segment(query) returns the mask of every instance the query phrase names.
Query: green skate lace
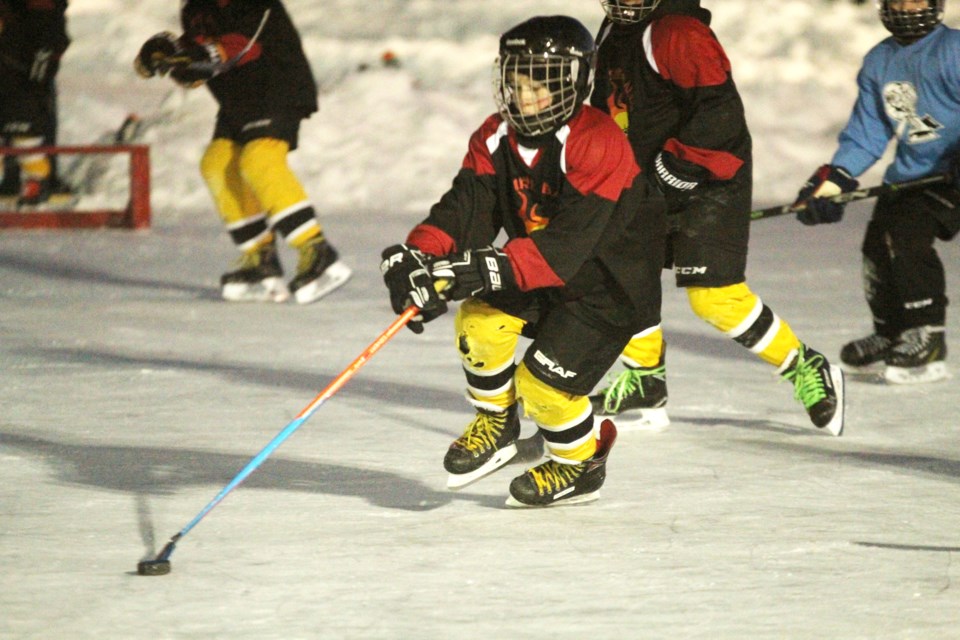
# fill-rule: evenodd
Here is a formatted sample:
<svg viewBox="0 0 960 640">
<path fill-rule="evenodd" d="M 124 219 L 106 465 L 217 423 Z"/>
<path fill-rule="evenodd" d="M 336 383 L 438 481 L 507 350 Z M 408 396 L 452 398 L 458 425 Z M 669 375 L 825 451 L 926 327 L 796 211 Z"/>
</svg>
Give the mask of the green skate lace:
<svg viewBox="0 0 960 640">
<path fill-rule="evenodd" d="M 583 463 L 574 465 L 559 463 L 551 460 L 527 471 L 532 477 L 541 496 L 547 493 L 551 493 L 566 488 L 582 474 L 584 467 Z"/>
<path fill-rule="evenodd" d="M 465 432 L 457 441 L 460 446 L 472 452 L 481 452 L 496 446 L 496 440 L 502 432 L 506 424 L 508 414 L 505 410 L 502 414 L 480 412 L 467 428 Z"/>
<path fill-rule="evenodd" d="M 786 372 L 783 377 L 794 384 L 794 397 L 802 403 L 806 410 L 826 397 L 823 378 L 819 373 L 819 367 L 824 363 L 824 357 L 819 353 L 809 359 L 805 359 L 805 352 L 802 348 L 797 354 L 797 361 L 792 370 Z"/>
<path fill-rule="evenodd" d="M 642 383 L 643 378 L 652 375 L 663 375 L 666 367 L 662 365 L 655 368 L 626 369 L 615 378 L 611 378 L 611 385 L 601 392 L 604 398 L 604 410 L 608 413 L 615 414 L 619 412 L 619 408 L 624 399 L 637 392 L 641 397 L 645 396 Z"/>
</svg>

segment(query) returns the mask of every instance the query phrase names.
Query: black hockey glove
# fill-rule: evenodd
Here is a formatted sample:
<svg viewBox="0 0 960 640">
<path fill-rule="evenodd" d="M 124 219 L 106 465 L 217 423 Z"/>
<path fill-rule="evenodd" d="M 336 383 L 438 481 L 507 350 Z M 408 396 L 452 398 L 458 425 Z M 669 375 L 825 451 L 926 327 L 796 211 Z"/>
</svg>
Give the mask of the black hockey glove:
<svg viewBox="0 0 960 640">
<path fill-rule="evenodd" d="M 220 48 L 214 43 L 203 45 L 193 42 L 181 42 L 181 50 L 172 62 L 170 76 L 179 84 L 188 88 L 198 87 L 222 71 L 224 63 Z"/>
<path fill-rule="evenodd" d="M 456 301 L 479 295 L 517 288 L 517 284 L 510 261 L 504 252 L 491 246 L 446 256 L 435 261 L 430 269 L 434 279 L 449 281 L 442 294 L 445 299 Z"/>
<path fill-rule="evenodd" d="M 832 202 L 829 198 L 856 190 L 859 185 L 858 181 L 852 177 L 846 169 L 833 165 L 825 164 L 818 168 L 799 191 L 797 198 L 793 205 L 794 209 L 801 209 L 797 214 L 797 220 L 806 225 L 814 225 L 822 223 L 836 223 L 842 219 L 846 203 Z"/>
<path fill-rule="evenodd" d="M 164 76 L 169 72 L 172 66 L 170 60 L 175 59 L 180 50 L 177 37 L 169 32 L 161 32 L 148 39 L 142 46 L 134 62 L 134 68 L 139 75 L 145 78 L 150 78 L 156 75 Z"/>
<path fill-rule="evenodd" d="M 423 333 L 423 324 L 438 317 L 447 311 L 447 304 L 436 291 L 429 269 L 427 256 L 418 250 L 402 244 L 389 247 L 382 252 L 381 272 L 390 294 L 391 305 L 395 313 L 402 314 L 411 303 L 423 310 L 421 314 L 413 318 L 406 326 L 416 334 Z"/>
<path fill-rule="evenodd" d="M 668 212 L 674 212 L 683 207 L 693 190 L 700 186 L 700 179 L 693 176 L 681 166 L 682 161 L 678 160 L 673 154 L 661 151 L 657 155 L 654 162 L 654 178 L 659 189 L 666 199 L 668 206 Z"/>
</svg>

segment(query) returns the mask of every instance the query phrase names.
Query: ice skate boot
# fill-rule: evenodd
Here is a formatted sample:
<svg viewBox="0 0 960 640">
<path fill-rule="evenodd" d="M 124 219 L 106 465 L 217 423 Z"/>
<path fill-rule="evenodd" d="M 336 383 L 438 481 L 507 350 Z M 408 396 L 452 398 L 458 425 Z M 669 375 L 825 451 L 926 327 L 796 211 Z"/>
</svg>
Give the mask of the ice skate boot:
<svg viewBox="0 0 960 640">
<path fill-rule="evenodd" d="M 887 382 L 898 384 L 922 383 L 938 381 L 950 377 L 945 361 L 947 351 L 945 339 L 945 328 L 941 326 L 923 326 L 906 330 L 899 336 L 887 355 L 884 376 Z"/>
<path fill-rule="evenodd" d="M 844 382 L 842 370 L 837 366 L 831 365 L 823 355 L 801 343 L 799 349 L 792 350 L 777 373 L 794 384 L 794 397 L 801 402 L 815 426 L 826 430 L 834 436 L 842 435 L 844 424 Z"/>
<path fill-rule="evenodd" d="M 669 425 L 670 421 L 665 407 L 668 399 L 664 359 L 662 355 L 660 361 L 655 367 L 628 368 L 611 380 L 608 386 L 589 398 L 596 416 L 618 416 L 617 424 L 620 431 L 661 429 Z"/>
<path fill-rule="evenodd" d="M 516 507 L 543 507 L 559 505 L 569 505 L 593 501 L 600 497 L 599 491 L 605 481 L 605 466 L 607 458 L 617 436 L 617 430 L 611 420 L 607 419 L 602 421 L 596 453 L 590 458 L 580 463 L 562 463 L 552 459 L 526 471 L 523 475 L 514 478 L 509 487 L 510 495 L 506 502 L 507 506 Z"/>
<path fill-rule="evenodd" d="M 843 369 L 852 372 L 863 372 L 882 367 L 885 359 L 893 345 L 893 340 L 878 334 L 872 334 L 863 338 L 849 342 L 841 349 L 840 358 Z"/>
<path fill-rule="evenodd" d="M 221 278 L 221 289 L 223 299 L 236 302 L 283 302 L 289 298 L 289 292 L 282 278 L 283 273 L 279 261 L 275 244 L 271 241 L 243 253 L 235 270 L 224 274 Z"/>
<path fill-rule="evenodd" d="M 294 294 L 296 301 L 302 305 L 314 302 L 341 286 L 349 279 L 352 273 L 351 269 L 338 259 L 338 252 L 327 242 L 318 236 L 299 248 L 299 258 L 296 275 L 289 284 L 289 288 Z"/>
<path fill-rule="evenodd" d="M 520 433 L 520 425 L 516 403 L 506 410 L 491 404 L 471 400 L 477 410 L 476 417 L 467 427 L 463 435 L 452 443 L 443 460 L 445 470 L 449 473 L 447 488 L 458 489 L 468 485 L 502 467 L 517 454 L 517 443 Z"/>
</svg>

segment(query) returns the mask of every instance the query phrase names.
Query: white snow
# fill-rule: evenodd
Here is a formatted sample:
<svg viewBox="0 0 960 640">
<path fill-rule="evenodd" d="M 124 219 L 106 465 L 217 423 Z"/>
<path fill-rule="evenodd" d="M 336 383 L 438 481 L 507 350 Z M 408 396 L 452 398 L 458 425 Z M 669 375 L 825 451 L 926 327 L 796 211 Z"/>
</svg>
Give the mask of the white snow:
<svg viewBox="0 0 960 640">
<path fill-rule="evenodd" d="M 205 90 L 182 93 L 172 121 L 151 131 L 154 217 L 150 231 L 0 231 L 0 568 L 0 638 L 192 639 L 421 638 L 955 638 L 960 624 L 959 570 L 951 562 L 960 550 L 960 434 L 957 380 L 901 389 L 848 378 L 848 432 L 837 440 L 815 430 L 772 370 L 695 318 L 665 273 L 664 327 L 669 345 L 671 427 L 659 433 L 622 433 L 611 457 L 602 499 L 591 506 L 520 512 L 502 507 L 510 479 L 525 468 L 517 463 L 457 493 L 446 491 L 441 456 L 469 419 L 449 315 L 429 325 L 421 337 L 404 330 L 178 544 L 168 577 L 135 576 L 136 561 L 152 557 L 392 321 L 378 269 L 380 250 L 402 238 L 450 184 L 473 128 L 493 109 L 489 72 L 499 32 L 535 13 L 573 14 L 595 31 L 602 11 L 591 1 L 287 0 L 321 84 L 321 112 L 306 123 L 293 162 L 319 210 L 328 235 L 356 271 L 348 286 L 313 306 L 230 304 L 218 300 L 218 277 L 236 255 L 216 218 L 196 168 L 216 110 Z M 828 160 L 855 96 L 855 75 L 865 50 L 885 35 L 872 7 L 810 0 L 705 0 L 743 93 L 755 144 L 757 207 L 788 202 L 813 168 Z M 870 331 L 860 286 L 859 245 L 870 203 L 858 203 L 842 224 L 808 229 L 785 217 L 754 224 L 748 282 L 809 344 L 835 358 L 841 345 Z M 72 44 L 61 72 L 61 143 L 89 143 L 132 111 L 148 117 L 172 91 L 172 83 L 137 79 L 129 65 L 141 42 L 158 30 L 177 30 L 177 3 L 164 0 L 73 0 L 69 10 Z M 960 279 L 960 249 L 940 244 L 951 293 Z M 115 166 L 100 198 L 124 197 L 124 172 Z M 400 58 L 401 69 L 381 68 L 380 55 L 390 49 Z M 947 335 L 952 347 L 960 325 L 951 307 Z M 867 186 L 878 182 L 882 164 L 862 179 Z M 952 6 L 947 23 L 960 25 Z"/>
</svg>

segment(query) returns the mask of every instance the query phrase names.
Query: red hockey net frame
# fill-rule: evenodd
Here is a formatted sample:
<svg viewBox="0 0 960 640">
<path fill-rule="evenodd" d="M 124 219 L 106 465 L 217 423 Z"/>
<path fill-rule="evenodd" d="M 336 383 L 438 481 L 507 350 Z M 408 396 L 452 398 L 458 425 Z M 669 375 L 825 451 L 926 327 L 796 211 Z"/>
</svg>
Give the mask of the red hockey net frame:
<svg viewBox="0 0 960 640">
<path fill-rule="evenodd" d="M 85 145 L 23 148 L 0 147 L 0 155 L 47 154 L 127 154 L 129 158 L 129 201 L 124 209 L 103 209 L 83 210 L 79 209 L 48 211 L 41 210 L 25 211 L 0 210 L 0 228 L 98 228 L 102 227 L 136 229 L 149 228 L 151 219 L 150 198 L 150 162 L 148 145 Z"/>
</svg>

